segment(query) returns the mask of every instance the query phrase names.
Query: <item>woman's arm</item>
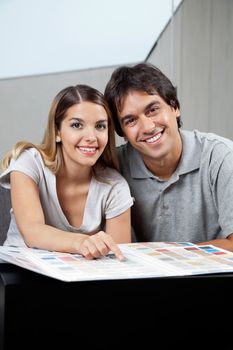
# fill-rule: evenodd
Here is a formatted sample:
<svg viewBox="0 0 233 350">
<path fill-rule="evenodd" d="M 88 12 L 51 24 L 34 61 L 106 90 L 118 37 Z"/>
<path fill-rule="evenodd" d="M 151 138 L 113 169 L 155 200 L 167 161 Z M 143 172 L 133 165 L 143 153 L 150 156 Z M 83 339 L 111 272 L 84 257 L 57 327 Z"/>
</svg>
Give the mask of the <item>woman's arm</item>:
<svg viewBox="0 0 233 350">
<path fill-rule="evenodd" d="M 130 243 L 131 241 L 131 216 L 130 218 L 131 213 L 131 209 L 129 208 L 123 213 L 116 217 L 106 220 L 106 231 L 113 239 L 116 243 Z"/>
<path fill-rule="evenodd" d="M 96 251 L 101 252 L 102 255 L 107 255 L 110 250 L 114 253 L 119 260 L 123 260 L 125 259 L 119 248 L 116 243 L 131 243 L 131 222 L 130 215 L 131 211 L 130 208 L 123 213 L 116 217 L 106 220 L 106 227 L 105 232 L 101 231 L 85 240 L 81 243 L 80 248 L 81 253 L 87 258 L 91 259 L 90 258 L 96 254 Z"/>
<path fill-rule="evenodd" d="M 119 249 L 113 239 L 109 239 L 109 235 L 103 232 L 103 233 L 91 236 L 63 231 L 54 227 L 45 224 L 45 220 L 42 207 L 40 200 L 38 186 L 30 177 L 18 171 L 12 171 L 10 175 L 11 187 L 11 193 L 12 205 L 17 225 L 22 235 L 27 246 L 56 251 L 59 251 L 73 253 L 79 253 L 90 259 L 104 255 L 106 255 L 111 249 L 119 259 L 123 258 Z M 82 248 L 84 241 L 93 241 L 96 235 L 99 245 L 87 250 Z"/>
</svg>

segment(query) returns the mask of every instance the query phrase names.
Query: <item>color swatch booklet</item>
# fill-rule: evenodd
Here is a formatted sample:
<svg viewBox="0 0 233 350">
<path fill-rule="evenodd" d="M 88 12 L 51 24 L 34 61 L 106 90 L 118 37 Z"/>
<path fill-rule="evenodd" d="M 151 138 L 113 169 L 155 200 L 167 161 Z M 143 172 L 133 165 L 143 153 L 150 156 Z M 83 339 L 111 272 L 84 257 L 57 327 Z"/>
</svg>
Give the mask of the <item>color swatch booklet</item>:
<svg viewBox="0 0 233 350">
<path fill-rule="evenodd" d="M 118 244 L 125 257 L 125 261 L 119 261 L 114 254 L 110 253 L 105 257 L 92 260 L 88 260 L 78 254 L 74 254 L 55 252 L 38 249 L 6 246 L 0 246 L 0 259 L 4 262 L 9 262 L 24 268 L 56 279 L 69 282 L 74 281 L 100 280 L 142 278 L 194 275 L 217 273 L 233 272 L 233 253 L 210 245 L 200 246 L 187 242 L 151 242 L 147 243 L 140 243 Z"/>
</svg>

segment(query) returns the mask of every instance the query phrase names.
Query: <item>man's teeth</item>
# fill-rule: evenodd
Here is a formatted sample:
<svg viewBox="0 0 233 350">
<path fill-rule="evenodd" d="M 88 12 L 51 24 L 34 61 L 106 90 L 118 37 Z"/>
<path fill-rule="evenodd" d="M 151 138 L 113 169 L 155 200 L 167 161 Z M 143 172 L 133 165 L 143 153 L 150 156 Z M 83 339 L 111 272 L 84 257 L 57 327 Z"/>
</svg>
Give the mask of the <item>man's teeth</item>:
<svg viewBox="0 0 233 350">
<path fill-rule="evenodd" d="M 160 138 L 162 134 L 160 133 L 158 134 L 153 137 L 144 141 L 148 142 L 146 143 L 152 143 L 159 139 Z"/>
</svg>

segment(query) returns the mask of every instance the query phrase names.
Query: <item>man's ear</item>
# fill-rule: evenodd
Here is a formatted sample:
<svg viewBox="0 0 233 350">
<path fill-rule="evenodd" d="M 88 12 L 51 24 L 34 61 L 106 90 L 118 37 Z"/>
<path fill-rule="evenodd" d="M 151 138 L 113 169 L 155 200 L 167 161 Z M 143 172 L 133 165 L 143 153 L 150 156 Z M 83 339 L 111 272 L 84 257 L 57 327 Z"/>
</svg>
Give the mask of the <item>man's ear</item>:
<svg viewBox="0 0 233 350">
<path fill-rule="evenodd" d="M 180 110 L 178 107 L 175 111 L 176 115 L 176 118 L 179 118 L 181 115 Z"/>
</svg>

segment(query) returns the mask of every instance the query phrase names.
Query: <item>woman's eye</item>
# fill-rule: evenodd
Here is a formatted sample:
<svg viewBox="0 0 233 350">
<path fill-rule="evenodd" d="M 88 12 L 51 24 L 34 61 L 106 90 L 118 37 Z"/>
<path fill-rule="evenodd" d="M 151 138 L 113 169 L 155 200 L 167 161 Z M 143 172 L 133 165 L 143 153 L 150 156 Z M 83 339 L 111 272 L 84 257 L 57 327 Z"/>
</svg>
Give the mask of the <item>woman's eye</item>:
<svg viewBox="0 0 233 350">
<path fill-rule="evenodd" d="M 107 128 L 107 124 L 97 124 L 96 127 L 98 130 L 105 130 Z"/>
<path fill-rule="evenodd" d="M 82 124 L 78 122 L 74 122 L 76 123 L 72 123 L 71 126 L 73 128 L 80 129 L 82 126 Z"/>
</svg>

